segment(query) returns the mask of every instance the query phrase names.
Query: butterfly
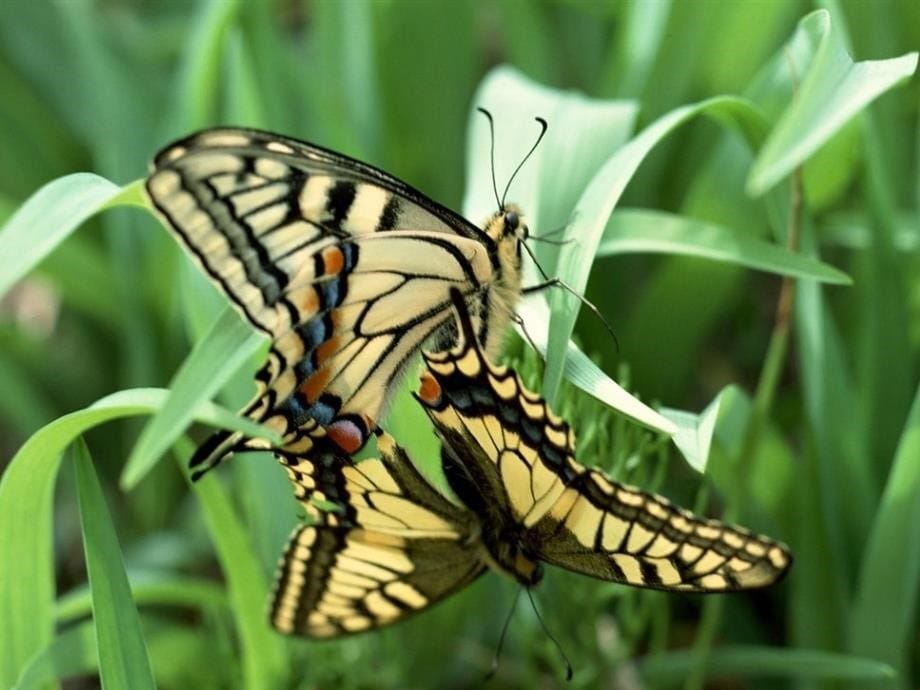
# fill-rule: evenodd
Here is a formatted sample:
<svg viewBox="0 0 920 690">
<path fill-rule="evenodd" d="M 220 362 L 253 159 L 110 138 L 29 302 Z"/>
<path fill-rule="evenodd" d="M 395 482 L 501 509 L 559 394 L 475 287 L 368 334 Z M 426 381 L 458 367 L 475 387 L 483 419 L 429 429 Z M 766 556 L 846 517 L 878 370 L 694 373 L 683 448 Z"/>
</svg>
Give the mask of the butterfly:
<svg viewBox="0 0 920 690">
<path fill-rule="evenodd" d="M 311 419 L 327 430 L 327 436 L 349 455 L 361 448 L 381 417 L 409 359 L 426 341 L 437 349 L 453 341 L 449 291 L 456 287 L 464 297 L 476 325 L 477 341 L 489 354 L 497 354 L 521 293 L 521 249 L 529 231 L 520 209 L 499 199 L 499 209 L 480 228 L 396 178 L 369 165 L 318 146 L 263 131 L 233 128 L 204 130 L 167 146 L 155 156 L 145 187 L 152 207 L 202 270 L 217 285 L 249 323 L 272 339 L 267 361 L 255 376 L 257 393 L 241 413 L 281 434 L 285 448 L 295 453 L 309 445 L 308 434 L 300 428 Z M 265 447 L 264 442 L 227 431 L 217 431 L 199 447 L 191 461 L 195 480 L 234 451 Z"/>
<path fill-rule="evenodd" d="M 273 627 L 284 633 L 329 638 L 378 628 L 401 620 L 460 590 L 488 569 L 501 571 L 529 589 L 540 581 L 546 563 L 603 580 L 668 591 L 721 592 L 768 586 L 779 580 L 791 565 L 792 555 L 783 544 L 745 529 L 694 515 L 663 498 L 618 482 L 599 471 L 586 468 L 574 459 L 574 435 L 568 424 L 552 412 L 540 397 L 525 388 L 514 371 L 491 364 L 480 345 L 462 293 L 451 291 L 461 341 L 450 351 L 423 353 L 426 365 L 416 397 L 430 418 L 442 443 L 441 466 L 458 502 L 451 501 L 428 484 L 401 447 L 386 433 L 378 430 L 378 458 L 352 463 L 319 435 L 310 455 L 282 457 L 300 499 L 318 496 L 338 508 L 326 513 L 309 504 L 311 523 L 297 526 L 281 559 L 270 614 Z"/>
</svg>

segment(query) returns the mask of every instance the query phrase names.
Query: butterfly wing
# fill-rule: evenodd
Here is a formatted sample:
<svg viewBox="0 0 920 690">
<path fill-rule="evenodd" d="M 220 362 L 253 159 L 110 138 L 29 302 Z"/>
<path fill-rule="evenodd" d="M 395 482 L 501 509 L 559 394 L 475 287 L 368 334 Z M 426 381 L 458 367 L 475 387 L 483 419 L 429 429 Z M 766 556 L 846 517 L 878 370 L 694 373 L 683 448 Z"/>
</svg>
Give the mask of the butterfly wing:
<svg viewBox="0 0 920 690">
<path fill-rule="evenodd" d="M 339 512 L 319 512 L 310 504 L 308 510 L 315 523 L 295 528 L 280 562 L 270 613 L 272 624 L 279 632 L 326 638 L 364 631 L 392 624 L 443 599 L 473 581 L 486 568 L 478 556 L 477 540 L 470 530 L 476 518 L 448 502 L 420 476 L 401 448 L 386 434 L 377 437 L 380 457 L 353 464 L 331 448 L 315 447 L 311 457 L 316 460 L 283 458 L 300 497 L 323 497 L 339 504 Z"/>
<path fill-rule="evenodd" d="M 449 290 L 453 285 L 469 296 L 477 293 L 492 275 L 491 240 L 480 229 L 395 178 L 366 164 L 303 142 L 253 130 L 213 128 L 172 144 L 157 155 L 145 187 L 154 208 L 202 269 L 253 326 L 273 339 L 268 361 L 256 377 L 258 393 L 243 413 L 286 436 L 311 417 L 333 428 L 344 450 L 352 452 L 361 446 L 381 414 L 389 392 L 408 356 L 449 319 Z M 211 467 L 233 450 L 248 447 L 240 435 L 219 431 L 200 448 L 192 463 Z"/>
<path fill-rule="evenodd" d="M 671 504 L 667 499 L 627 486 L 577 463 L 573 457 L 574 437 L 568 425 L 549 410 L 544 400 L 526 389 L 513 371 L 490 364 L 478 349 L 461 302 L 455 304 L 465 341 L 449 352 L 425 353 L 428 368 L 418 395 L 444 442 L 463 465 L 472 483 L 457 491 L 466 502 L 472 486 L 488 498 L 480 503 L 495 504 L 516 523 L 525 550 L 546 562 L 602 579 L 665 590 L 722 591 L 765 586 L 777 581 L 791 565 L 791 555 L 783 544 L 740 528 L 700 517 Z"/>
</svg>

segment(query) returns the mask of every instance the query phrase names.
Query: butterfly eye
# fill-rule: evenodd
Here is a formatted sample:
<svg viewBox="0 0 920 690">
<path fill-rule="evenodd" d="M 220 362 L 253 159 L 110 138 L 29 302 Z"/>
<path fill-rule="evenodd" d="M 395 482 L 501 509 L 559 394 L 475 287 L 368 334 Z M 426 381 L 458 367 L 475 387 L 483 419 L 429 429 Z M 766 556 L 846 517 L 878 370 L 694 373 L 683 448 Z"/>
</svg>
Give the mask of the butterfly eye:
<svg viewBox="0 0 920 690">
<path fill-rule="evenodd" d="M 519 224 L 519 217 L 517 213 L 513 211 L 509 211 L 504 214 L 504 220 L 506 228 L 506 232 L 510 233 L 514 232 L 517 228 Z"/>
</svg>

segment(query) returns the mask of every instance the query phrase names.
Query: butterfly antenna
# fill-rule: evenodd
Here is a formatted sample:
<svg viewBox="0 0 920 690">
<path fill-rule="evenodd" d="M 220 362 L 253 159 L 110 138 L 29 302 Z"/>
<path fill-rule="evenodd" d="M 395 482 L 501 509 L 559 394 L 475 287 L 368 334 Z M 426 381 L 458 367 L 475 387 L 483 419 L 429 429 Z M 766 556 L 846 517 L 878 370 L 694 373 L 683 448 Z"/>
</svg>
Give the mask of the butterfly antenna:
<svg viewBox="0 0 920 690">
<path fill-rule="evenodd" d="M 504 207 L 498 193 L 497 188 L 495 164 L 495 145 L 494 122 L 491 113 L 487 110 L 481 107 L 477 107 L 477 110 L 483 114 L 488 120 L 490 131 L 490 149 L 491 171 L 493 191 L 499 212 Z"/>
<path fill-rule="evenodd" d="M 542 140 L 548 128 L 548 124 L 546 120 L 541 117 L 534 118 L 541 125 L 541 131 L 531 148 L 518 165 L 510 177 L 502 195 L 500 203 L 500 208 L 504 208 L 505 199 L 512 183 L 517 174 L 534 152 Z M 494 163 L 493 165 L 493 179 L 494 177 Z"/>
<path fill-rule="evenodd" d="M 549 631 L 534 601 L 531 588 L 527 587 L 527 592 L 532 608 L 544 632 L 553 643 L 566 667 L 566 682 L 571 681 L 573 674 L 573 668 L 569 660 L 558 641 Z"/>
<path fill-rule="evenodd" d="M 521 589 L 518 589 L 516 593 L 511 607 L 505 619 L 490 669 L 484 677 L 484 681 L 488 681 L 496 674 L 503 649 L 505 638 L 518 603 L 520 596 Z"/>
</svg>

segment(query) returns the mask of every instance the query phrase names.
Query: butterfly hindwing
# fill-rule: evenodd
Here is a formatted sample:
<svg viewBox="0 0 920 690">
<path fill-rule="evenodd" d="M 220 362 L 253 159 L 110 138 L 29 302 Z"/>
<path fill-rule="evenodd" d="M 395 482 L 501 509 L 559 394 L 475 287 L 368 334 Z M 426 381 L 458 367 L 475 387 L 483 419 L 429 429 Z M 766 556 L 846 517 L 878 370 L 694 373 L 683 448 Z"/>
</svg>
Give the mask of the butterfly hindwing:
<svg viewBox="0 0 920 690">
<path fill-rule="evenodd" d="M 319 147 L 269 133 L 242 129 L 205 130 L 173 144 L 157 155 L 145 187 L 155 209 L 205 273 L 219 286 L 246 319 L 273 340 L 267 361 L 256 377 L 257 395 L 242 413 L 271 427 L 285 438 L 310 418 L 325 426 L 340 421 L 337 431 L 344 451 L 357 450 L 372 430 L 409 355 L 450 319 L 449 290 L 457 286 L 471 301 L 494 274 L 495 260 L 488 249 L 492 241 L 482 230 L 393 177 L 370 166 Z M 233 450 L 260 446 L 237 435 L 219 431 L 198 452 L 192 462 L 210 468 Z"/>
<path fill-rule="evenodd" d="M 516 525 L 524 549 L 537 559 L 596 577 L 638 586 L 677 590 L 718 591 L 764 586 L 776 581 L 792 562 L 788 551 L 780 543 L 718 521 L 698 517 L 663 498 L 614 481 L 600 472 L 586 469 L 574 460 L 574 437 L 568 425 L 549 410 L 544 400 L 526 389 L 513 371 L 490 364 L 469 336 L 472 328 L 461 304 L 456 307 L 465 341 L 449 352 L 425 353 L 428 368 L 418 395 L 449 452 L 454 476 L 461 465 L 466 480 L 451 483 L 465 501 L 497 506 Z"/>
<path fill-rule="evenodd" d="M 319 438 L 311 454 L 314 460 L 283 458 L 297 487 L 307 478 L 307 494 L 334 502 L 339 507 L 331 512 L 317 511 L 311 503 L 307 507 L 313 524 L 300 525 L 293 533 L 280 562 L 270 614 L 273 626 L 281 632 L 323 638 L 363 631 L 394 623 L 437 602 L 475 579 L 486 568 L 479 558 L 463 512 L 431 488 L 392 439 L 384 434 L 377 437 L 380 457 L 352 464 Z"/>
</svg>

